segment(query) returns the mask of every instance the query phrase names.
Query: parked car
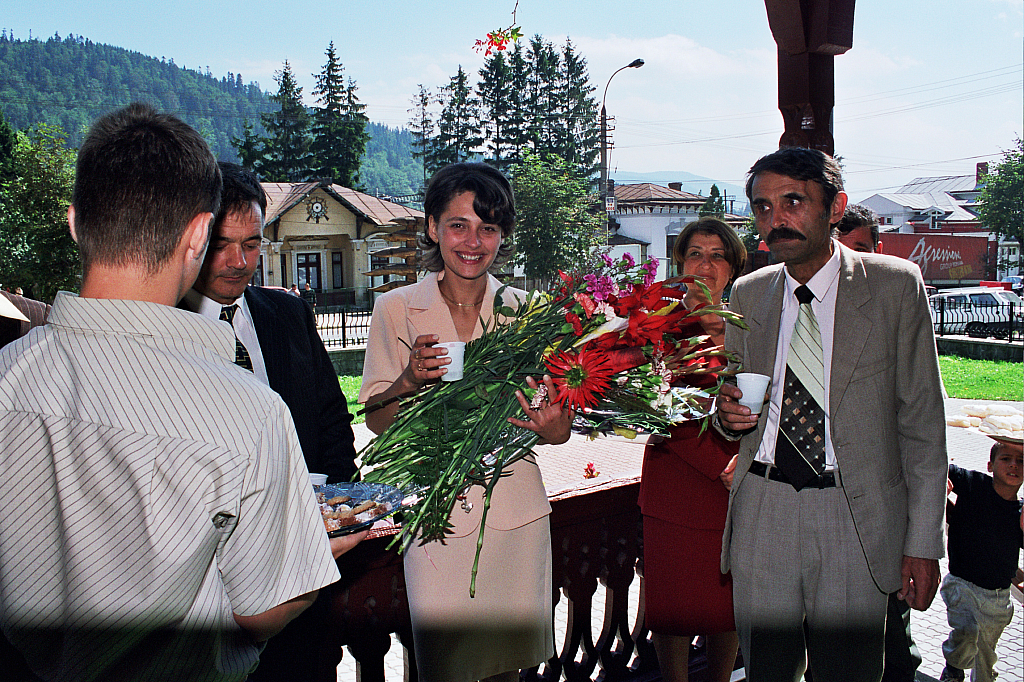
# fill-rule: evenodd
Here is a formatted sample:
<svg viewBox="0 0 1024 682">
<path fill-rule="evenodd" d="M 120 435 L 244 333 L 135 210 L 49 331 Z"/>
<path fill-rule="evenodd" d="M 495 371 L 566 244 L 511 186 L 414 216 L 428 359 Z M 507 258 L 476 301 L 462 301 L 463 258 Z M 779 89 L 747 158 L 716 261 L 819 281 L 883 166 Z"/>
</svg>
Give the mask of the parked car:
<svg viewBox="0 0 1024 682">
<path fill-rule="evenodd" d="M 1020 296 L 1023 291 L 1024 293 L 1024 276 L 1020 275 L 1010 275 L 1002 278 L 1001 282 L 1007 283 L 1011 283 L 1011 289 Z"/>
<path fill-rule="evenodd" d="M 975 338 L 994 337 L 1004 339 L 1014 332 L 1019 334 L 1024 327 L 1024 302 L 1015 292 L 989 287 L 972 287 L 940 291 L 929 298 L 936 334 L 963 334 Z"/>
</svg>

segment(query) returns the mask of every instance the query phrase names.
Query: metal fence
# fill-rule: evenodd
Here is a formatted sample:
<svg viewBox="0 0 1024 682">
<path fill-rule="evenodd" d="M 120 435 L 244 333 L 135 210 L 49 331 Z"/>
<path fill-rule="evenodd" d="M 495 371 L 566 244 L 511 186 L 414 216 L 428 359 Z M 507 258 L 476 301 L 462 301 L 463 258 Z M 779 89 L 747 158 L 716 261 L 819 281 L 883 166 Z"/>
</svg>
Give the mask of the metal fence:
<svg viewBox="0 0 1024 682">
<path fill-rule="evenodd" d="M 327 349 L 337 348 L 360 347 L 366 345 L 370 324 L 371 312 L 363 310 L 352 310 L 344 306 L 326 306 L 315 308 L 315 316 L 318 333 Z"/>
<path fill-rule="evenodd" d="M 963 302 L 935 296 L 930 302 L 933 323 L 935 333 L 940 336 L 951 335 L 962 335 L 974 338 L 994 338 L 1012 341 L 1024 338 L 1024 304 L 1007 303 L 1003 304 L 983 304 L 971 301 Z"/>
</svg>

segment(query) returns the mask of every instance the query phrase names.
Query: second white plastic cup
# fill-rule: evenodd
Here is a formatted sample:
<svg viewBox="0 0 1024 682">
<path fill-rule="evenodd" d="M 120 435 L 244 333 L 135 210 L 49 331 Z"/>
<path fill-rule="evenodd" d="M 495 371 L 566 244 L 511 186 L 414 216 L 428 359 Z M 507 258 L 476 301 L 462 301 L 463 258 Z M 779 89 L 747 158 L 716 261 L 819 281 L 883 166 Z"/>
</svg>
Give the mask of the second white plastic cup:
<svg viewBox="0 0 1024 682">
<path fill-rule="evenodd" d="M 450 364 L 446 365 L 447 371 L 441 378 L 444 381 L 450 382 L 460 380 L 463 378 L 465 342 L 445 342 L 436 345 L 446 348 L 451 359 Z"/>
<path fill-rule="evenodd" d="M 765 395 L 771 378 L 763 374 L 751 373 L 738 373 L 736 376 L 738 388 L 742 391 L 743 396 L 739 401 L 740 404 L 749 408 L 752 414 L 760 414 L 765 400 Z"/>
<path fill-rule="evenodd" d="M 311 473 L 309 475 L 310 481 L 313 486 L 321 486 L 326 484 L 327 480 L 327 474 Z"/>
</svg>

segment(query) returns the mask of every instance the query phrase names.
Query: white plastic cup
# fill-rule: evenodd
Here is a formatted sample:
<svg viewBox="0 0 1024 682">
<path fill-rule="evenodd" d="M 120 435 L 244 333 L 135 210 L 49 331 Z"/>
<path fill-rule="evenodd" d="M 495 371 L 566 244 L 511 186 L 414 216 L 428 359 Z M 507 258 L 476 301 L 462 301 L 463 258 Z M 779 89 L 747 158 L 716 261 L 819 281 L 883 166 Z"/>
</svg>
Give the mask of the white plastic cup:
<svg viewBox="0 0 1024 682">
<path fill-rule="evenodd" d="M 749 408 L 752 414 L 760 414 L 765 400 L 765 395 L 770 382 L 770 377 L 762 374 L 744 372 L 736 374 L 737 385 L 743 395 L 739 401 L 740 404 Z"/>
<path fill-rule="evenodd" d="M 465 342 L 447 342 L 437 344 L 437 346 L 446 348 L 451 359 L 450 364 L 446 365 L 447 371 L 440 379 L 448 382 L 461 380 L 463 378 Z"/>
<path fill-rule="evenodd" d="M 311 473 L 310 472 L 309 477 L 310 481 L 313 486 L 321 486 L 327 483 L 327 474 Z"/>
</svg>

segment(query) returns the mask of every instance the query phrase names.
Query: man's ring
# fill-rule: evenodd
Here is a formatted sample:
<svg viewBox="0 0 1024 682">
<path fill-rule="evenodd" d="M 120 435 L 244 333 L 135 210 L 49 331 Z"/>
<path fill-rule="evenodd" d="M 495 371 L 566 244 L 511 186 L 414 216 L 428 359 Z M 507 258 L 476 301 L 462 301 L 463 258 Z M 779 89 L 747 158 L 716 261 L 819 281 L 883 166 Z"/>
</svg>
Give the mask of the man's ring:
<svg viewBox="0 0 1024 682">
<path fill-rule="evenodd" d="M 420 355 L 420 351 L 421 350 L 417 349 L 414 352 L 414 357 L 419 360 L 421 356 Z"/>
<path fill-rule="evenodd" d="M 417 365 L 417 370 L 419 371 L 423 371 L 423 367 L 422 362 L 419 362 Z"/>
</svg>

